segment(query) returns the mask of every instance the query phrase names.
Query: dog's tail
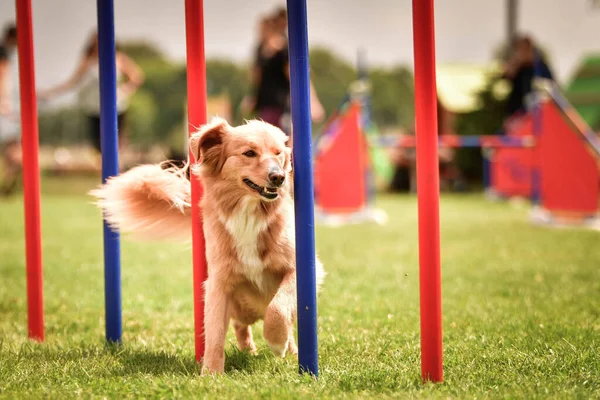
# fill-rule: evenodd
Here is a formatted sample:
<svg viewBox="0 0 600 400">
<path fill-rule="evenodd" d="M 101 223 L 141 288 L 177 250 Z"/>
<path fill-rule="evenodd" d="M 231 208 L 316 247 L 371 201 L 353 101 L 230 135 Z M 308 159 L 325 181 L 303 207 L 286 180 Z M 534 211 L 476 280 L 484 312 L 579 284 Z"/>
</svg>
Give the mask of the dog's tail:
<svg viewBox="0 0 600 400">
<path fill-rule="evenodd" d="M 112 228 L 144 240 L 169 239 L 178 239 L 189 238 L 191 233 L 191 187 L 189 179 L 189 164 L 181 168 L 173 166 L 169 167 L 164 164 L 141 165 L 119 175 L 111 178 L 102 186 L 89 192 L 97 199 L 96 203 L 103 211 L 105 219 Z"/>
</svg>

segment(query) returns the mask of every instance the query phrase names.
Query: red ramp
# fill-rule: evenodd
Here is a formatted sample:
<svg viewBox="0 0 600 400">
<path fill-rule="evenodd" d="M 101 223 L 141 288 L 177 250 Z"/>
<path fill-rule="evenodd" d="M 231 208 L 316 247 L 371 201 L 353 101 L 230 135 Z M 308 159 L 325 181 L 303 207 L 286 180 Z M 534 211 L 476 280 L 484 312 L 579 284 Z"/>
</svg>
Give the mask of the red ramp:
<svg viewBox="0 0 600 400">
<path fill-rule="evenodd" d="M 562 110 L 553 102 L 548 102 L 543 105 L 542 112 L 542 134 L 538 141 L 540 162 L 541 188 L 542 207 L 553 213 L 563 214 L 567 213 L 580 214 L 597 214 L 600 188 L 599 186 L 600 180 L 597 161 L 584 142 L 581 136 Z"/>
<path fill-rule="evenodd" d="M 523 148 L 499 147 L 494 150 L 494 155 L 491 165 L 491 183 L 495 192 L 506 197 L 520 196 L 525 197 L 530 197 L 532 190 L 532 184 L 531 180 L 533 165 L 535 158 L 534 153 L 536 148 Z M 527 136 L 532 136 L 532 122 L 531 115 L 527 114 L 518 121 L 513 122 L 508 135 L 520 137 Z"/>
<path fill-rule="evenodd" d="M 360 105 L 352 102 L 345 113 L 339 118 L 335 132 L 331 133 L 317 154 L 315 160 L 315 180 L 316 202 L 322 211 L 329 213 L 350 213 L 363 209 L 367 204 L 367 197 L 366 176 L 369 159 L 367 143 L 360 127 Z"/>
</svg>

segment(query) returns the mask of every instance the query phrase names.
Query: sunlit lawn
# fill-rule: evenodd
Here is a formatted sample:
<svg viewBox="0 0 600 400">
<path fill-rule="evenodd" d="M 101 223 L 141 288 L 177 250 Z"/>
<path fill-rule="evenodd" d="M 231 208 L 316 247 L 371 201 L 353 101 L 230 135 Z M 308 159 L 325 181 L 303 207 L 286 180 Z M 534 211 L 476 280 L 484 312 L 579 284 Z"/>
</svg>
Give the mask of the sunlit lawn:
<svg viewBox="0 0 600 400">
<path fill-rule="evenodd" d="M 268 350 L 257 325 L 255 332 L 260 350 L 256 357 L 237 351 L 230 331 L 225 375 L 217 378 L 201 377 L 194 360 L 190 247 L 176 243 L 139 243 L 123 240 L 122 253 L 124 344 L 119 349 L 104 346 L 104 298 L 100 214 L 83 194 L 91 185 L 88 180 L 44 180 L 43 239 L 47 341 L 43 345 L 27 341 L 22 203 L 20 197 L 0 201 L 0 396 L 7 398 L 134 397 L 257 398 L 369 397 L 482 398 L 599 398 L 600 392 L 600 234 L 586 231 L 552 230 L 529 225 L 526 208 L 485 201 L 481 195 L 442 196 L 442 234 L 445 384 L 424 386 L 420 384 L 417 228 L 416 199 L 411 196 L 381 196 L 378 203 L 391 215 L 387 226 L 357 226 L 317 229 L 318 251 L 329 273 L 319 301 L 320 378 L 316 381 L 297 375 L 296 358 L 275 359 Z"/>
</svg>

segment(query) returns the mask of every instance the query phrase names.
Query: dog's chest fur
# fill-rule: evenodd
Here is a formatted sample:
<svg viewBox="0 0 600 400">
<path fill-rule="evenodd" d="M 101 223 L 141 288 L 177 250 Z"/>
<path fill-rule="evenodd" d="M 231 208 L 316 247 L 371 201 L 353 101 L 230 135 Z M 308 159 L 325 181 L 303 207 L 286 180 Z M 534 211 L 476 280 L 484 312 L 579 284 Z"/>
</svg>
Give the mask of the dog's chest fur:
<svg viewBox="0 0 600 400">
<path fill-rule="evenodd" d="M 232 214 L 226 217 L 222 215 L 220 217 L 221 221 L 231 236 L 233 240 L 234 245 L 241 268 L 238 272 L 244 275 L 260 289 L 263 285 L 263 279 L 264 271 L 266 266 L 260 256 L 259 251 L 258 241 L 262 233 L 268 229 L 268 224 L 267 220 L 256 212 L 256 200 L 251 198 L 244 198 L 232 213 Z"/>
</svg>

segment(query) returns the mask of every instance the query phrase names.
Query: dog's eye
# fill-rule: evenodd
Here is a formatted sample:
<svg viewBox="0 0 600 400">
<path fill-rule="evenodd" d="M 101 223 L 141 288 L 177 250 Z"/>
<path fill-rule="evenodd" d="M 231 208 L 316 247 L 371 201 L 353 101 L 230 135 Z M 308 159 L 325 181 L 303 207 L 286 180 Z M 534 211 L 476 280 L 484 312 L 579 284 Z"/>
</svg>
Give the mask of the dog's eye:
<svg viewBox="0 0 600 400">
<path fill-rule="evenodd" d="M 277 156 L 281 155 L 281 151 L 278 151 L 274 154 Z"/>
<path fill-rule="evenodd" d="M 256 152 L 252 150 L 249 150 L 245 152 L 244 151 L 243 155 L 250 158 L 252 157 L 256 157 Z"/>
</svg>

